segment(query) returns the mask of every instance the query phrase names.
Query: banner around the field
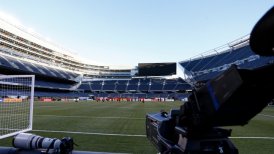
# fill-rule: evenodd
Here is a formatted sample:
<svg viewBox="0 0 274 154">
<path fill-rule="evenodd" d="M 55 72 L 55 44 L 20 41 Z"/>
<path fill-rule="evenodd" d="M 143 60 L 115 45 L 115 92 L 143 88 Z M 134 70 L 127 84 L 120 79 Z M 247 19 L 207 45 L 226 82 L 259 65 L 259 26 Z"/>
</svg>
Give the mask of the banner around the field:
<svg viewBox="0 0 274 154">
<path fill-rule="evenodd" d="M 12 103 L 22 102 L 23 100 L 20 98 L 4 98 L 3 102 Z"/>
</svg>

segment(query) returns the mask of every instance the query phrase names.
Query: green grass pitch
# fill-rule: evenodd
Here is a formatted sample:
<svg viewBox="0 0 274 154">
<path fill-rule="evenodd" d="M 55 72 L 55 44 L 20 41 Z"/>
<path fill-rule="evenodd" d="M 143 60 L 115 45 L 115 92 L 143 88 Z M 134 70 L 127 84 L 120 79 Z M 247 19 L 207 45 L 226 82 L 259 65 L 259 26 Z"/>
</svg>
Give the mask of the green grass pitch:
<svg viewBox="0 0 274 154">
<path fill-rule="evenodd" d="M 148 102 L 144 103 L 136 102 L 72 102 L 50 102 L 46 103 L 42 102 L 35 102 L 34 107 L 34 125 L 32 133 L 47 137 L 61 138 L 65 136 L 69 136 L 74 138 L 75 142 L 79 145 L 76 150 L 90 151 L 107 152 L 136 153 L 158 153 L 152 145 L 145 137 L 145 115 L 148 113 L 158 112 L 162 109 L 168 111 L 172 108 L 178 108 L 183 103 L 179 102 Z M 233 129 L 232 137 L 274 137 L 274 107 L 267 107 L 264 111 L 251 120 L 248 125 L 241 127 L 228 127 Z M 232 138 L 232 140 L 241 153 L 256 154 L 269 153 L 274 153 L 274 139 L 254 139 Z M 0 140 L 0 146 L 11 146 L 11 138 Z M 47 132 L 49 131 L 58 131 L 56 132 Z"/>
</svg>

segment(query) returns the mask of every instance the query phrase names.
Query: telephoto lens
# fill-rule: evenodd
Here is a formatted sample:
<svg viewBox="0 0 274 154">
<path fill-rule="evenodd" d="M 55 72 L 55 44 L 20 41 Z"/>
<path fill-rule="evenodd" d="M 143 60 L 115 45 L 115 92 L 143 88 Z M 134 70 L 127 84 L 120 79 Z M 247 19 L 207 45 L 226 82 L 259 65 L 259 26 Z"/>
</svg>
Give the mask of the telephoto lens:
<svg viewBox="0 0 274 154">
<path fill-rule="evenodd" d="M 61 140 L 59 139 L 47 138 L 32 134 L 28 133 L 21 133 L 19 134 L 13 138 L 13 145 L 15 148 L 22 149 L 32 150 L 33 149 L 48 149 L 46 150 L 53 149 L 54 151 L 58 151 L 60 150 Z"/>
</svg>

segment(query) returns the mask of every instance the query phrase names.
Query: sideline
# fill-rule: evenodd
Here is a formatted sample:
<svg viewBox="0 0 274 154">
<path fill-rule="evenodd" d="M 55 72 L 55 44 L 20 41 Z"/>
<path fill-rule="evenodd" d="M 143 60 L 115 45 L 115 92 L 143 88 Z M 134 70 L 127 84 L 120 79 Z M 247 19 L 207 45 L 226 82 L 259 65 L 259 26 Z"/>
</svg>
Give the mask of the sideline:
<svg viewBox="0 0 274 154">
<path fill-rule="evenodd" d="M 89 135 L 93 135 L 108 136 L 114 136 L 129 137 L 146 137 L 146 135 L 142 135 L 126 134 L 117 134 L 101 133 L 85 132 L 81 132 L 67 131 L 63 131 L 47 130 L 31 130 L 34 132 L 43 132 L 58 133 L 63 133 L 74 134 Z"/>
<path fill-rule="evenodd" d="M 230 137 L 228 138 L 235 139 L 261 139 L 274 140 L 274 137 Z"/>
<path fill-rule="evenodd" d="M 47 130 L 31 130 L 34 132 L 42 132 L 59 133 L 76 134 L 87 135 L 91 135 L 108 136 L 112 136 L 129 137 L 146 137 L 146 135 L 129 134 L 115 134 L 105 133 L 101 133 L 85 132 L 81 132 L 67 131 L 63 131 Z M 228 137 L 231 139 L 259 139 L 274 140 L 274 137 Z"/>
<path fill-rule="evenodd" d="M 274 118 L 274 116 L 265 114 L 259 114 L 257 115 L 268 117 Z"/>
<path fill-rule="evenodd" d="M 88 118 L 97 119 L 95 118 L 100 119 L 121 119 L 136 120 L 145 120 L 145 118 L 138 118 L 122 117 L 105 117 L 89 116 L 67 116 L 51 115 L 34 115 L 34 117 L 49 117 L 64 118 Z"/>
</svg>

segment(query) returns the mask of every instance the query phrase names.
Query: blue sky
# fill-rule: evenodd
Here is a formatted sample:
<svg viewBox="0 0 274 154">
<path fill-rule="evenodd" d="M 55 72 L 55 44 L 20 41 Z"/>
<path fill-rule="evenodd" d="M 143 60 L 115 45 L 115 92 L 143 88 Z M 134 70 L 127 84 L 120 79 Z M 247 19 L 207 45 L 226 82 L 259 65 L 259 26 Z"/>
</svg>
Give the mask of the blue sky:
<svg viewBox="0 0 274 154">
<path fill-rule="evenodd" d="M 81 57 L 105 64 L 136 66 L 140 62 L 176 62 L 188 59 L 198 54 L 222 45 L 239 38 L 249 33 L 256 22 L 267 10 L 273 6 L 273 0 L 244 0 L 240 1 L 232 0 L 223 1 L 219 0 L 198 1 L 168 0 L 43 0 L 1 0 L 0 11 L 10 15 L 16 18 L 26 27 L 31 29 L 54 42 L 59 44 L 68 49 L 72 49 L 74 53 Z"/>
</svg>

